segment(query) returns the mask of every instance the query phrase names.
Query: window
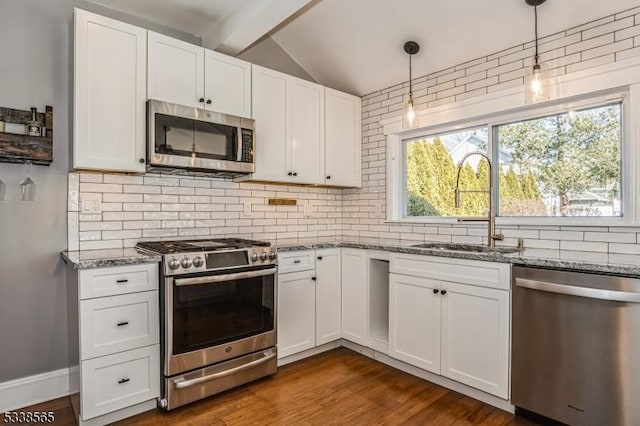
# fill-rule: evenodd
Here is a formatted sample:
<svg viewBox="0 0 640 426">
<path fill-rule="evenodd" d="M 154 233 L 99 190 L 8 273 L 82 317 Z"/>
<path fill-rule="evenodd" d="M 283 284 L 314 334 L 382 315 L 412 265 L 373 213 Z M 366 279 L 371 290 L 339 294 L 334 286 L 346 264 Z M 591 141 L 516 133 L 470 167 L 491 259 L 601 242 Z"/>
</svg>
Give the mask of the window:
<svg viewBox="0 0 640 426">
<path fill-rule="evenodd" d="M 404 218 L 431 217 L 486 216 L 488 209 L 489 166 L 481 155 L 469 155 L 458 172 L 458 164 L 467 155 L 477 151 L 492 158 L 496 209 L 500 217 L 622 217 L 622 101 L 616 101 L 587 106 L 576 109 L 565 107 L 547 108 L 516 117 L 498 117 L 488 124 L 454 132 L 445 132 L 405 140 L 403 144 L 404 174 Z M 461 191 L 459 208 L 455 207 L 454 192 L 457 179 Z"/>
<path fill-rule="evenodd" d="M 499 215 L 504 216 L 621 216 L 621 102 L 594 108 L 565 112 L 544 117 L 501 125 L 494 127 L 497 153 L 501 157 L 499 176 Z"/>
</svg>

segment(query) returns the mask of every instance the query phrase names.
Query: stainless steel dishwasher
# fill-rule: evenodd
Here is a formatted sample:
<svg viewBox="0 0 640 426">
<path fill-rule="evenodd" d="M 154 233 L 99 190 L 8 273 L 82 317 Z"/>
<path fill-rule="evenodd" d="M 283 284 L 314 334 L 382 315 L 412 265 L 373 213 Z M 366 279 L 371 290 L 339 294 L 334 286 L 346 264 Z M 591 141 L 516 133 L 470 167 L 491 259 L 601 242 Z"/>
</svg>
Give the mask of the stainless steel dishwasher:
<svg viewBox="0 0 640 426">
<path fill-rule="evenodd" d="M 514 267 L 512 297 L 512 402 L 520 412 L 528 411 L 571 425 L 640 425 L 640 279 L 626 277 L 522 267 Z"/>
</svg>

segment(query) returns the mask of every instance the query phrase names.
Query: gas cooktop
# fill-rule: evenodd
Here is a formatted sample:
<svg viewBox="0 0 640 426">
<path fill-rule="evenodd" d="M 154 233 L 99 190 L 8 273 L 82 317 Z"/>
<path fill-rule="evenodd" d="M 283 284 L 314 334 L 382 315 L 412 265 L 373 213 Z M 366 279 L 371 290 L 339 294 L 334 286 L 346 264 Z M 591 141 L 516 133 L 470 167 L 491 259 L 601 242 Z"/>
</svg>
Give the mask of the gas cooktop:
<svg viewBox="0 0 640 426">
<path fill-rule="evenodd" d="M 156 253 L 161 254 L 183 253 L 194 252 L 207 252 L 221 250 L 240 249 L 244 249 L 252 247 L 266 247 L 270 246 L 270 242 L 233 238 L 223 238 L 219 239 L 182 240 L 172 241 L 165 241 L 143 242 L 137 243 L 136 247 Z"/>
</svg>

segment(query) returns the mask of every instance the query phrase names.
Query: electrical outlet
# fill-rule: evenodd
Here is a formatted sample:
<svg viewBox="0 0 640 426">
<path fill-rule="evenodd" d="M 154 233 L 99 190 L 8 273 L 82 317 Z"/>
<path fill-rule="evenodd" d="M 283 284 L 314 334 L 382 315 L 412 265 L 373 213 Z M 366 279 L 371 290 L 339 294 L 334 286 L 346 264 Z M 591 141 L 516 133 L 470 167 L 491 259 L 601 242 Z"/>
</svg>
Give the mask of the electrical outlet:
<svg viewBox="0 0 640 426">
<path fill-rule="evenodd" d="M 94 213 L 102 213 L 102 194 L 87 193 L 85 194 L 81 194 L 80 199 L 80 209 L 81 213 L 85 213 L 89 214 Z"/>
<path fill-rule="evenodd" d="M 243 207 L 243 213 L 244 217 L 250 217 L 252 213 L 252 208 L 250 203 L 248 202 L 244 202 Z"/>
</svg>

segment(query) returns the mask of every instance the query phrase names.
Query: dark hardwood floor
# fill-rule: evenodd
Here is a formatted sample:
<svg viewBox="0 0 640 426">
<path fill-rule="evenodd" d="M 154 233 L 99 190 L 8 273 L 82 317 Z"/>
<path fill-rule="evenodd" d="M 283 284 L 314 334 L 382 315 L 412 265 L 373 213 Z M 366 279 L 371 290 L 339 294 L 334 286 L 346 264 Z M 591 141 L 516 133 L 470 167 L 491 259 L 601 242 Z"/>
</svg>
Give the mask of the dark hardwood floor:
<svg viewBox="0 0 640 426">
<path fill-rule="evenodd" d="M 435 425 L 532 425 L 533 423 L 468 397 L 402 372 L 344 348 L 340 348 L 281 368 L 275 375 L 166 413 L 156 410 L 124 420 L 118 425 L 372 425 L 382 424 Z M 56 411 L 56 425 L 74 425 L 74 420 L 68 397 L 56 400 L 23 409 L 25 410 Z"/>
</svg>

